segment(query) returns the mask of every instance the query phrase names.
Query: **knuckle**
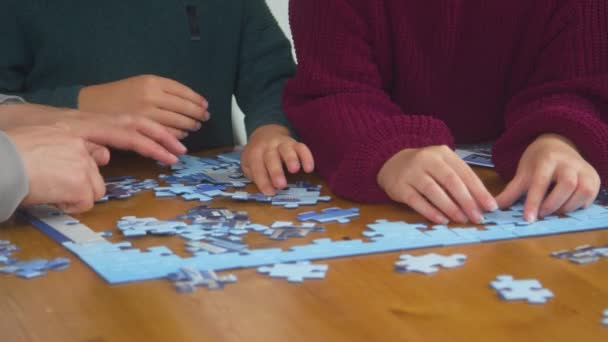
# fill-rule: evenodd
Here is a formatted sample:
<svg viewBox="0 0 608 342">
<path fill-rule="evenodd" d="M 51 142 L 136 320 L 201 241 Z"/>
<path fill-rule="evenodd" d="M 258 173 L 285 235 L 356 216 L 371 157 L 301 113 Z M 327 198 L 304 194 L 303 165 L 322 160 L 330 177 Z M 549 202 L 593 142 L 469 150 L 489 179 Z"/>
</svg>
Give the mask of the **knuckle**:
<svg viewBox="0 0 608 342">
<path fill-rule="evenodd" d="M 447 187 L 452 189 L 456 188 L 459 184 L 460 182 L 460 178 L 455 172 L 451 171 L 444 177 L 444 181 Z"/>
<path fill-rule="evenodd" d="M 565 177 L 560 181 L 564 187 L 570 190 L 576 188 L 578 181 L 577 177 L 569 176 L 571 177 Z"/>
</svg>

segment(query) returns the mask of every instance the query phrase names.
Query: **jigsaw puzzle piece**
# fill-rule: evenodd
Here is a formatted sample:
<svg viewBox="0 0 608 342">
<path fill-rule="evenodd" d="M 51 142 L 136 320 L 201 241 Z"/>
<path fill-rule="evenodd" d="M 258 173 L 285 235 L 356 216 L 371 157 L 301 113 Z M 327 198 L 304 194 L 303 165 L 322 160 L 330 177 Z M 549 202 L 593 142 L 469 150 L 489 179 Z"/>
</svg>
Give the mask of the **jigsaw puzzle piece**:
<svg viewBox="0 0 608 342">
<path fill-rule="evenodd" d="M 271 277 L 280 278 L 285 278 L 290 282 L 302 282 L 306 279 L 324 279 L 329 265 L 318 265 L 312 264 L 308 261 L 301 261 L 294 263 L 287 263 L 275 264 L 271 267 L 265 266 L 258 268 L 258 272 L 267 274 Z"/>
<path fill-rule="evenodd" d="M 445 268 L 453 268 L 463 266 L 467 257 L 463 254 L 455 254 L 448 256 L 444 256 L 434 253 L 424 255 L 416 256 L 405 254 L 400 257 L 400 260 L 395 263 L 395 267 L 398 272 L 417 272 L 427 274 L 435 273 L 439 270 L 438 266 Z"/>
<path fill-rule="evenodd" d="M 296 216 L 299 221 L 307 221 L 311 220 L 323 223 L 334 221 L 341 223 L 349 223 L 351 218 L 359 216 L 359 208 L 354 208 L 344 209 L 336 207 L 332 208 L 323 209 L 321 213 L 313 212 L 309 212 L 301 213 Z"/>
<path fill-rule="evenodd" d="M 545 289 L 539 281 L 535 279 L 531 279 L 515 280 L 511 275 L 501 275 L 496 278 L 496 280 L 491 282 L 490 285 L 493 289 L 497 290 L 499 295 L 502 299 L 510 301 L 515 300 L 525 300 L 532 304 L 542 304 L 547 302 L 547 300 L 554 297 L 553 293 L 549 289 Z"/>
</svg>

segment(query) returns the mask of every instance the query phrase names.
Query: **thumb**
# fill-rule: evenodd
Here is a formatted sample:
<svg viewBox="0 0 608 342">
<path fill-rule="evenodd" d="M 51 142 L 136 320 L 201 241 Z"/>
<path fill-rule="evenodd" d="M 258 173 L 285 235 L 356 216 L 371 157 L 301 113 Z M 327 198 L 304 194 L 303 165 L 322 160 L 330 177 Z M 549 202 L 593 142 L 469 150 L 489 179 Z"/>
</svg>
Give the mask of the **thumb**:
<svg viewBox="0 0 608 342">
<path fill-rule="evenodd" d="M 87 141 L 86 143 L 86 147 L 90 155 L 95 161 L 97 165 L 102 166 L 108 164 L 110 159 L 110 152 L 106 147 Z"/>
</svg>

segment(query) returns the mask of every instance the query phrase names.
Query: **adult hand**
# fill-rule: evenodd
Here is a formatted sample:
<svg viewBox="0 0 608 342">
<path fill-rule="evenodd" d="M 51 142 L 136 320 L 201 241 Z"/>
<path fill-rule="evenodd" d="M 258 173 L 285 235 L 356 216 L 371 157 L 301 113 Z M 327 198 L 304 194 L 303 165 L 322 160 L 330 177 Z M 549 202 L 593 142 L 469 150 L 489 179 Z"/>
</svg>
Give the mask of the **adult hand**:
<svg viewBox="0 0 608 342">
<path fill-rule="evenodd" d="M 201 121 L 209 120 L 208 104 L 205 98 L 198 94 L 188 87 L 174 80 L 152 75 L 141 75 L 114 82 L 84 87 L 79 94 L 79 109 L 90 112 L 103 113 L 128 113 L 145 116 L 167 127 L 177 138 L 184 138 L 188 132 L 195 131 L 201 128 Z"/>
<path fill-rule="evenodd" d="M 308 173 L 312 172 L 314 168 L 314 160 L 310 151 L 306 145 L 298 142 L 290 135 L 289 131 L 286 127 L 274 124 L 261 126 L 254 131 L 249 138 L 249 141 L 243 152 L 241 165 L 244 173 L 247 177 L 253 180 L 263 194 L 270 195 L 274 195 L 277 189 L 281 189 L 287 186 L 287 182 L 283 168 L 284 163 L 289 173 L 298 173 L 301 169 Z"/>
<path fill-rule="evenodd" d="M 6 132 L 16 146 L 19 153 L 24 163 L 29 185 L 29 192 L 22 204 L 26 206 L 40 204 L 54 204 L 67 213 L 77 213 L 91 209 L 95 201 L 105 195 L 105 186 L 104 181 L 99 172 L 98 165 L 105 165 L 109 160 L 109 152 L 106 148 L 68 134 L 61 128 L 45 126 L 31 126 L 18 128 Z"/>
<path fill-rule="evenodd" d="M 377 179 L 379 185 L 391 199 L 409 206 L 428 219 L 435 223 L 446 224 L 451 220 L 462 223 L 470 220 L 476 223 L 483 223 L 483 211 L 492 211 L 498 208 L 497 203 L 471 168 L 463 161 L 448 147 L 443 145 L 420 148 L 405 149 L 397 153 L 385 163 L 378 174 Z"/>
<path fill-rule="evenodd" d="M 176 156 L 187 152 L 187 148 L 158 123 L 144 117 L 129 115 L 92 115 L 76 112 L 75 115 L 65 117 L 55 122 L 53 126 L 62 129 L 67 134 L 83 138 L 90 142 L 119 149 L 133 151 L 166 164 L 175 164 L 178 160 Z"/>
<path fill-rule="evenodd" d="M 556 212 L 565 213 L 589 206 L 597 196 L 600 186 L 600 178 L 597 172 L 579 153 L 572 142 L 561 136 L 554 134 L 545 134 L 540 136 L 531 144 L 527 148 L 521 158 L 514 178 L 497 198 L 500 207 L 509 207 L 522 196 L 527 193 L 524 211 L 524 217 L 527 221 L 534 222 L 539 216 L 543 217 Z M 547 195 L 551 183 L 555 183 L 552 191 Z"/>
</svg>

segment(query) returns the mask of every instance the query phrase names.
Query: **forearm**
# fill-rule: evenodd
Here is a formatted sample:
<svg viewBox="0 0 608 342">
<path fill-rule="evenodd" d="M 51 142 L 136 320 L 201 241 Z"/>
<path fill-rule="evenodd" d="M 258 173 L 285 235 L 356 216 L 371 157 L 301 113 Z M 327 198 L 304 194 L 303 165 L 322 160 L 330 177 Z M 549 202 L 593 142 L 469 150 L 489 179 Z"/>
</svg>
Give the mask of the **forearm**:
<svg viewBox="0 0 608 342">
<path fill-rule="evenodd" d="M 20 126 L 43 125 L 54 122 L 56 119 L 55 114 L 67 111 L 64 109 L 41 105 L 29 104 L 12 104 L 10 105 L 6 105 L 0 106 L 0 130 L 6 130 Z"/>
<path fill-rule="evenodd" d="M 4 221 L 9 218 L 28 193 L 28 184 L 26 172 L 22 161 L 14 145 L 4 133 L 0 132 L 0 166 L 2 170 L 0 178 L 0 222 Z"/>
</svg>

